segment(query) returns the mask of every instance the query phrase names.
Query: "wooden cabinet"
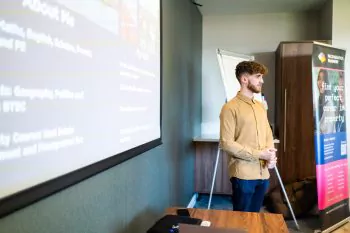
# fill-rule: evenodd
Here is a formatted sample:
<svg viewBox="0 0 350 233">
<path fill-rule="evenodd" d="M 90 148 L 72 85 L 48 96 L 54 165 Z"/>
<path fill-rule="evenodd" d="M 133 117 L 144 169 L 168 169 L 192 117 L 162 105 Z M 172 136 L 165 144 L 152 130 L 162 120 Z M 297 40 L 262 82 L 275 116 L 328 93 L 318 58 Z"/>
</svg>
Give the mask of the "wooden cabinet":
<svg viewBox="0 0 350 233">
<path fill-rule="evenodd" d="M 210 193 L 215 166 L 216 159 L 218 148 L 218 142 L 196 142 L 195 172 L 195 191 L 199 193 Z M 222 194 L 231 195 L 232 191 L 230 180 L 228 173 L 228 158 L 225 152 L 221 151 L 220 150 L 220 154 L 213 193 L 216 194 Z"/>
<path fill-rule="evenodd" d="M 276 51 L 276 55 L 275 98 L 275 133 L 280 141 L 278 152 L 279 156 L 278 165 L 281 176 L 284 183 L 293 182 L 297 180 L 316 175 L 316 171 L 314 147 L 314 127 L 313 110 L 312 87 L 312 58 L 313 42 L 281 42 Z"/>
</svg>

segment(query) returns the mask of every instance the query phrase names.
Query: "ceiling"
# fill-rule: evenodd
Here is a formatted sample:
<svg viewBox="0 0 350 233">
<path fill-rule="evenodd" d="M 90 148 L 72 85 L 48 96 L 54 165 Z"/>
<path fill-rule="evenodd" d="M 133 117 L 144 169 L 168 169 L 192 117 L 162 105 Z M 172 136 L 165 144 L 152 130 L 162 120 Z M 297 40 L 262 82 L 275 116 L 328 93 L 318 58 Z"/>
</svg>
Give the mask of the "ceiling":
<svg viewBox="0 0 350 233">
<path fill-rule="evenodd" d="M 316 10 L 320 8 L 327 0 L 193 0 L 197 3 L 203 5 L 199 9 L 204 16 L 209 15 L 222 15 L 245 14 L 272 13 L 291 12 L 297 12 L 311 10 Z"/>
</svg>

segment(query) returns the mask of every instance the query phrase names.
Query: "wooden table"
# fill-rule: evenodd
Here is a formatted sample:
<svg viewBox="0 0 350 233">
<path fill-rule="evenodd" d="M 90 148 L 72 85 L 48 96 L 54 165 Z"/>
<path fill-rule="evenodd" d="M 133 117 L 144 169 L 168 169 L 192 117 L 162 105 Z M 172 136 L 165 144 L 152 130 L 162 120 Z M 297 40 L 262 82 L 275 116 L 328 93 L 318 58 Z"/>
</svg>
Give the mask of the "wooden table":
<svg viewBox="0 0 350 233">
<path fill-rule="evenodd" d="M 350 232 L 350 223 L 348 223 L 346 224 L 332 232 L 333 233 L 346 233 Z"/>
<path fill-rule="evenodd" d="M 257 213 L 239 212 L 222 210 L 218 210 L 196 209 L 189 208 L 190 216 L 194 218 L 198 218 L 204 220 L 210 221 L 212 227 L 225 228 L 235 228 L 248 230 L 249 233 L 280 233 L 289 232 L 286 224 L 282 215 L 278 214 L 262 213 Z M 166 209 L 166 214 L 172 214 L 176 215 L 176 207 Z"/>
</svg>

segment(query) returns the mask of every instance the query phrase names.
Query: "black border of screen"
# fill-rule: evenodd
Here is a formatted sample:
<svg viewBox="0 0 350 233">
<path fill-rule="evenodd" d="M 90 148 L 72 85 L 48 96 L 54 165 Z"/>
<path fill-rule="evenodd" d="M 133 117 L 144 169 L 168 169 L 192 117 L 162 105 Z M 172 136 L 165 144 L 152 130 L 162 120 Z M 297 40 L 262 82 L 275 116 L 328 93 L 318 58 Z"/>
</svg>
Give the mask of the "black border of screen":
<svg viewBox="0 0 350 233">
<path fill-rule="evenodd" d="M 124 152 L 110 157 L 95 163 L 53 179 L 8 196 L 0 200 L 0 218 L 1 218 L 30 205 L 47 197 L 58 192 L 76 184 L 97 174 L 137 156 L 162 144 L 162 105 L 163 87 L 162 89 L 163 81 L 163 28 L 162 30 L 163 22 L 163 8 L 162 0 L 159 0 L 160 12 L 160 138 L 149 142 Z"/>
</svg>

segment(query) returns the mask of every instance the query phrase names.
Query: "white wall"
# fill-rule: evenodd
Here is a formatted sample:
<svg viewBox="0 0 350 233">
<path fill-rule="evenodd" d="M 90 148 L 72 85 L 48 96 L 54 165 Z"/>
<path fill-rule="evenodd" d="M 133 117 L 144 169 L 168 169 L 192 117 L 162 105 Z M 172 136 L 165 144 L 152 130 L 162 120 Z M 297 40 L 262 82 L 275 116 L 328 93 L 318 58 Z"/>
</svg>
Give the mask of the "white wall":
<svg viewBox="0 0 350 233">
<path fill-rule="evenodd" d="M 280 41 L 299 40 L 313 40 L 318 39 L 319 32 L 318 23 L 318 13 L 289 13 L 267 14 L 244 15 L 228 16 L 203 16 L 203 33 L 202 88 L 202 134 L 218 134 L 219 130 L 219 114 L 222 106 L 225 100 L 225 96 L 216 55 L 216 49 L 218 48 L 242 54 L 255 55 L 256 60 L 262 62 L 269 68 L 270 72 L 265 78 L 264 92 L 269 105 L 269 119 L 273 124 L 274 120 L 274 104 L 275 94 L 274 87 L 275 83 L 274 79 L 275 59 L 274 52 Z"/>
<path fill-rule="evenodd" d="M 346 97 L 347 109 L 349 109 L 350 105 L 350 47 L 350 13 L 349 15 L 350 7 L 350 0 L 333 0 L 333 17 L 332 40 L 332 46 L 348 50 L 347 51 L 346 54 L 345 66 L 346 74 Z M 350 115 L 348 112 L 347 117 L 347 122 L 350 122 Z M 350 133 L 350 130 L 347 131 Z M 348 138 L 350 138 L 349 136 L 348 134 Z"/>
</svg>

